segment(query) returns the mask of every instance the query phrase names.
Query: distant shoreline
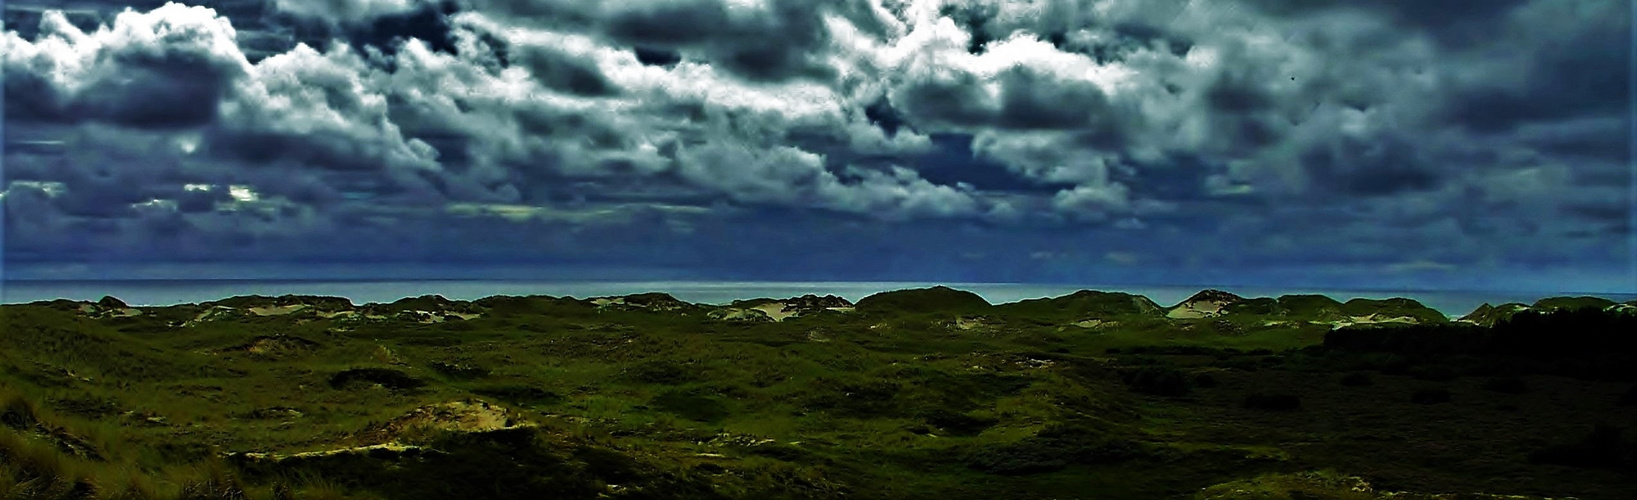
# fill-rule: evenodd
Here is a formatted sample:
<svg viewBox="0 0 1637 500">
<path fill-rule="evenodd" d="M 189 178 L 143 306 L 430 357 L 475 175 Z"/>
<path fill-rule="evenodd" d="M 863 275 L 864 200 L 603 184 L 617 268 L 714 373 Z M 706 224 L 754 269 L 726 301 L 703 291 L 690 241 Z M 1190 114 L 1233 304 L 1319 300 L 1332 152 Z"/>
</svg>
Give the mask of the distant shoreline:
<svg viewBox="0 0 1637 500">
<path fill-rule="evenodd" d="M 179 284 L 198 283 L 253 283 L 276 284 L 337 283 L 481 283 L 572 284 L 670 284 L 727 286 L 731 285 L 780 286 L 835 285 L 839 286 L 880 285 L 1019 287 L 1079 288 L 1085 290 L 1118 291 L 1129 289 L 1164 289 L 1273 290 L 1282 288 L 1268 285 L 1206 284 L 1157 284 L 1143 283 L 1121 284 L 1099 284 L 1036 282 L 944 282 L 922 281 L 840 281 L 696 280 L 575 279 L 491 278 L 382 278 L 376 277 L 342 278 L 81 278 L 61 279 L 0 277 L 0 287 L 12 285 L 83 283 Z M 1322 288 L 1298 286 L 1289 290 L 1323 290 L 1335 292 L 1380 294 L 1384 293 L 1495 294 L 1522 295 L 1539 294 L 1543 297 L 1572 296 L 1604 296 L 1637 298 L 1637 292 L 1617 292 L 1572 290 L 1470 289 L 1438 288 L 1371 287 Z"/>
<path fill-rule="evenodd" d="M 387 303 L 404 298 L 437 295 L 454 300 L 475 300 L 487 297 L 539 295 L 584 298 L 653 292 L 666 293 L 684 301 L 698 304 L 725 305 L 735 300 L 794 297 L 807 294 L 836 295 L 853 301 L 878 292 L 942 285 L 975 293 L 995 305 L 1029 299 L 1059 297 L 1083 290 L 1132 293 L 1169 307 L 1204 289 L 1218 289 L 1250 298 L 1305 294 L 1325 295 L 1336 300 L 1410 298 L 1453 318 L 1466 315 L 1484 303 L 1496 305 L 1512 302 L 1528 304 L 1547 297 L 1588 296 L 1623 302 L 1637 299 L 1637 294 L 1553 292 L 1368 290 L 1215 286 L 1096 286 L 1065 284 L 988 283 L 873 282 L 648 281 L 436 280 L 235 280 L 150 280 L 7 280 L 0 284 L 0 304 L 18 304 L 59 299 L 93 301 L 109 295 L 138 306 L 162 306 L 207 302 L 239 296 L 309 295 L 347 298 L 356 304 Z"/>
</svg>

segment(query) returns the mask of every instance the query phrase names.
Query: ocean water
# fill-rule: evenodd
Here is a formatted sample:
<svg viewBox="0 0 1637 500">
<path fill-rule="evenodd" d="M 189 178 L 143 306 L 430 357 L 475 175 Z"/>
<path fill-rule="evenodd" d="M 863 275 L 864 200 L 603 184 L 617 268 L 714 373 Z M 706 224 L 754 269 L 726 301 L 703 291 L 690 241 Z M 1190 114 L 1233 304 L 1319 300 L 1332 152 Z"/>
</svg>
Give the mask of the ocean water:
<svg viewBox="0 0 1637 500">
<path fill-rule="evenodd" d="M 133 305 L 154 306 L 201 302 L 246 295 L 276 296 L 290 294 L 345 297 L 357 304 L 390 302 L 406 297 L 438 295 L 457 300 L 470 300 L 499 295 L 544 295 L 582 298 L 662 291 L 690 303 L 725 304 L 739 299 L 792 297 L 807 294 L 834 294 L 854 301 L 881 291 L 928 287 L 940 284 L 975 293 L 996 304 L 1035 298 L 1061 296 L 1085 289 L 1141 294 L 1164 306 L 1176 304 L 1199 291 L 1200 287 L 1158 286 L 1114 286 L 1051 284 L 877 282 L 720 282 L 674 281 L 501 281 L 443 280 L 362 281 L 197 280 L 46 281 L 29 280 L 0 282 L 0 302 L 11 304 L 58 299 L 94 301 L 110 295 Z M 1539 298 L 1572 294 L 1560 293 L 1413 291 L 1367 291 L 1233 287 L 1213 287 L 1247 297 L 1273 297 L 1286 294 L 1323 294 L 1342 301 L 1357 298 L 1409 297 L 1448 315 L 1460 317 L 1484 303 L 1533 302 Z M 1637 299 L 1637 294 L 1594 294 L 1622 302 Z"/>
</svg>

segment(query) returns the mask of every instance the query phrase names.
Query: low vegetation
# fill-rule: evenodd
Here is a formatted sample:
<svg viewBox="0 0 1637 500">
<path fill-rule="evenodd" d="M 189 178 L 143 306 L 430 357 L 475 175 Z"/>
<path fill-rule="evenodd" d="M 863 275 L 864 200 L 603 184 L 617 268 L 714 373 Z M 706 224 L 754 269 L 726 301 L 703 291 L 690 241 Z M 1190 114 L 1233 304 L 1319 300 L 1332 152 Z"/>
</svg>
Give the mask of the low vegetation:
<svg viewBox="0 0 1637 500">
<path fill-rule="evenodd" d="M 1482 320 L 1453 322 L 1408 299 L 1339 302 L 1319 295 L 1247 299 L 1212 290 L 1169 308 L 1135 295 L 1094 292 L 996 306 L 959 289 L 937 288 L 884 293 L 852 304 L 834 296 L 767 299 L 716 306 L 689 304 L 661 294 L 598 298 L 496 297 L 470 302 L 426 296 L 363 306 L 324 297 L 245 297 L 169 307 L 133 307 L 112 298 L 96 302 L 54 301 L 0 308 L 0 498 L 151 499 L 678 498 L 1342 498 L 1637 498 L 1637 347 L 1629 305 L 1582 298 L 1479 310 Z"/>
</svg>

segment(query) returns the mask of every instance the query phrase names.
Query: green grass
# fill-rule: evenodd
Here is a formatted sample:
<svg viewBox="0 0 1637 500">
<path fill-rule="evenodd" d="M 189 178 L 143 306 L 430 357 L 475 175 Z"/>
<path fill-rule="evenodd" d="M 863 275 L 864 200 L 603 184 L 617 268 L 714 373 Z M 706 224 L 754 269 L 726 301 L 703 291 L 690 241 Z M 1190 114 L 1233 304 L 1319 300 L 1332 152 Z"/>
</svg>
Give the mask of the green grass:
<svg viewBox="0 0 1637 500">
<path fill-rule="evenodd" d="M 1540 449 L 1572 450 L 1596 424 L 1637 421 L 1637 408 L 1616 404 L 1628 384 L 1521 375 L 1497 391 L 1491 377 L 1377 374 L 1367 386 L 1339 382 L 1352 366 L 1329 365 L 1335 358 L 1305 354 L 1331 330 L 1319 315 L 1377 307 L 1383 315 L 1415 314 L 1418 305 L 1394 301 L 1338 303 L 1315 297 L 1287 297 L 1220 318 L 1169 321 L 1155 305 L 1137 296 L 1083 293 L 1061 299 L 992 306 L 952 290 L 880 296 L 850 313 L 826 312 L 761 323 L 714 320 L 706 306 L 660 312 L 563 299 L 504 297 L 463 304 L 428 297 L 359 308 L 358 316 L 319 317 L 345 308 L 332 302 L 298 298 L 240 298 L 209 305 L 144 308 L 141 316 L 111 319 L 69 303 L 0 307 L 0 417 L 0 443 L 0 498 L 441 498 L 456 496 L 595 498 L 1241 498 L 1235 491 L 1269 492 L 1256 498 L 1326 497 L 1329 485 L 1357 475 L 1384 491 L 1630 498 L 1637 495 L 1629 460 L 1585 468 L 1529 460 Z M 457 432 L 429 429 L 400 434 L 425 450 L 356 452 L 301 459 L 250 459 L 247 453 L 285 455 L 376 444 L 368 434 L 423 406 L 475 399 L 499 404 L 527 427 Z M 1293 411 L 1268 411 L 1244 407 L 1253 394 L 1291 395 L 1301 401 Z M 304 303 L 320 304 L 290 315 L 254 316 L 242 309 Z M 398 313 L 417 310 L 481 315 L 432 323 Z M 1415 405 L 1410 396 L 1420 389 L 1448 390 L 1448 404 Z M 239 307 L 215 320 L 190 323 L 218 306 Z M 671 308 L 663 296 L 633 301 Z"/>
</svg>

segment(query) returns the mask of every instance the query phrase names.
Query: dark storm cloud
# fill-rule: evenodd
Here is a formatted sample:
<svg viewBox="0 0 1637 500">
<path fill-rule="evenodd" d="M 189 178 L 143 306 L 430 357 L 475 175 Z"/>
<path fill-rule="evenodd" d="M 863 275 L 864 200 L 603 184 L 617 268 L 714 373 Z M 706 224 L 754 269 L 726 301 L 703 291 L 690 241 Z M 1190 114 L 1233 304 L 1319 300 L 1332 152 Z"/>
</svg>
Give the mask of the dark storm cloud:
<svg viewBox="0 0 1637 500">
<path fill-rule="evenodd" d="M 865 115 L 870 123 L 878 127 L 889 136 L 895 136 L 900 128 L 906 126 L 906 118 L 897 108 L 893 106 L 890 100 L 884 96 L 877 99 L 864 108 Z"/>
<path fill-rule="evenodd" d="M 986 50 L 989 43 L 995 40 L 995 36 L 992 32 L 991 21 L 999 12 L 998 6 L 994 4 L 976 3 L 956 3 L 951 5 L 945 5 L 940 8 L 939 14 L 950 19 L 971 36 L 966 48 L 969 53 L 980 54 Z"/>
<path fill-rule="evenodd" d="M 12 233 L 12 239 L 18 238 L 19 233 L 26 234 L 31 231 L 47 234 L 58 224 L 62 223 L 64 218 L 53 212 L 59 212 L 51 200 L 52 194 L 47 190 L 35 185 L 24 185 L 14 182 L 9 185 L 5 196 L 0 201 L 4 203 L 4 213 L 6 226 Z"/>
<path fill-rule="evenodd" d="M 1616 116 L 1625 115 L 1631 98 L 1629 85 L 1632 45 L 1631 28 L 1623 24 L 1604 21 L 1575 31 L 1563 39 L 1543 41 L 1545 46 L 1537 48 L 1523 63 L 1521 83 L 1478 84 L 1455 96 L 1449 110 L 1451 120 L 1480 132 L 1505 131 L 1526 122 L 1559 120 L 1591 115 Z M 1625 17 L 1629 15 L 1610 12 Z"/>
<path fill-rule="evenodd" d="M 1001 191 L 1050 192 L 1052 188 L 1043 186 L 1040 182 L 1029 180 L 1006 168 L 1004 164 L 980 156 L 973 149 L 973 136 L 963 134 L 936 134 L 931 137 L 935 148 L 925 155 L 914 160 L 915 169 L 930 181 L 942 184 L 968 183 L 983 191 Z"/>
<path fill-rule="evenodd" d="M 1627 162 L 1631 155 L 1632 121 L 1627 117 L 1612 116 L 1586 117 L 1555 122 L 1520 126 L 1509 138 L 1529 146 L 1542 153 L 1582 161 L 1595 161 L 1599 160 L 1622 163 Z"/>
<path fill-rule="evenodd" d="M 996 111 L 989 102 L 989 97 L 979 86 L 984 82 L 975 75 L 964 73 L 955 73 L 916 81 L 898 88 L 891 101 L 895 107 L 906 112 L 911 123 L 918 123 L 924 127 L 967 127 L 985 124 L 994 118 Z"/>
<path fill-rule="evenodd" d="M 396 48 L 408 39 L 420 40 L 434 50 L 450 52 L 455 50 L 448 16 L 458 10 L 454 2 L 442 1 L 415 5 L 409 10 L 399 13 L 381 15 L 356 26 L 342 26 L 337 34 L 351 45 L 359 48 L 370 46 L 379 48 L 389 53 L 395 52 Z M 317 40 L 316 45 L 323 45 L 323 40 Z"/>
<path fill-rule="evenodd" d="M 69 99 L 58 90 L 57 86 L 43 75 L 30 72 L 7 70 L 8 76 L 4 84 L 4 98 L 7 104 L 4 118 L 31 121 L 62 122 L 72 122 L 74 118 L 67 113 Z"/>
<path fill-rule="evenodd" d="M 634 4 L 619 9 L 607 18 L 607 32 L 614 39 L 630 45 L 699 50 L 709 60 L 736 74 L 758 81 L 774 81 L 800 77 L 829 78 L 832 70 L 816 58 L 823 56 L 829 38 L 819 16 L 827 10 L 822 2 L 780 1 L 747 14 L 734 12 L 723 0 L 673 0 Z"/>
<path fill-rule="evenodd" d="M 665 46 L 683 46 L 708 42 L 721 29 L 732 24 L 728 6 L 719 1 L 705 0 L 677 0 L 675 1 L 654 2 L 619 10 L 608 22 L 608 30 L 611 35 L 624 41 Z M 771 24 L 778 22 L 778 17 L 766 19 Z"/>
<path fill-rule="evenodd" d="M 1441 40 L 1450 43 L 1472 43 L 1479 37 L 1494 35 L 1483 28 L 1493 25 L 1498 19 L 1532 0 L 1383 0 L 1368 2 L 1354 2 L 1343 0 L 1248 0 L 1247 3 L 1275 16 L 1306 15 L 1322 15 L 1340 10 L 1357 9 L 1384 15 L 1396 23 L 1428 31 Z"/>
<path fill-rule="evenodd" d="M 1054 81 L 1049 77 L 1021 69 L 1014 69 L 1002 74 L 998 79 L 1002 88 L 997 124 L 1003 127 L 1026 130 L 1039 129 L 1084 129 L 1094 133 L 1114 129 L 1101 121 L 1118 119 L 1110 116 L 1115 112 L 1099 86 L 1091 84 Z"/>
<path fill-rule="evenodd" d="M 862 277 L 931 275 L 1002 279 L 1101 275 L 1086 262 L 1141 262 L 1130 275 L 1159 279 L 1168 272 L 1300 276 L 1280 265 L 1343 271 L 1471 266 L 1480 263 L 1607 261 L 1630 227 L 1619 218 L 1630 192 L 1610 187 L 1627 181 L 1629 10 L 1614 1 L 1375 2 L 931 1 L 668 0 L 655 2 L 342 0 L 245 0 L 213 11 L 147 3 L 117 17 L 106 6 L 15 26 L 23 11 L 7 7 L 5 58 L 8 131 L 101 129 L 66 140 L 63 149 L 126 152 L 52 160 L 47 148 L 8 148 L 8 230 L 7 251 L 158 255 L 387 259 L 396 257 L 626 263 L 803 278 L 854 266 Z M 794 265 L 762 255 L 835 254 Z"/>
<path fill-rule="evenodd" d="M 579 0 L 483 0 L 475 2 L 479 10 L 519 19 L 526 19 L 530 24 L 553 28 L 571 27 L 576 26 L 584 28 L 594 26 L 600 20 L 601 4 Z"/>
<path fill-rule="evenodd" d="M 619 89 L 607 78 L 595 64 L 549 46 L 518 46 L 514 56 L 518 64 L 530 70 L 538 81 L 545 86 L 582 96 L 611 96 L 619 93 Z"/>
<path fill-rule="evenodd" d="M 1119 135 L 1122 127 L 1133 127 L 1142 119 L 1137 113 L 1117 108 L 1096 84 L 1084 81 L 1066 81 L 1025 68 L 1014 68 L 1003 72 L 992 79 L 984 79 L 972 74 L 942 75 L 922 80 L 900 87 L 892 97 L 891 105 L 902 108 L 909 123 L 923 126 L 930 130 L 942 127 L 962 129 L 1045 130 L 1076 130 L 1091 135 Z M 991 97 L 983 88 L 992 83 L 1000 88 L 998 97 Z"/>
<path fill-rule="evenodd" d="M 681 54 L 671 49 L 638 46 L 633 48 L 634 53 L 640 63 L 647 65 L 654 66 L 673 66 L 682 60 Z"/>
<path fill-rule="evenodd" d="M 1428 161 L 1417 147 L 1404 138 L 1386 136 L 1366 140 L 1341 138 L 1328 144 L 1316 144 L 1298 157 L 1313 176 L 1320 193 L 1324 195 L 1379 196 L 1410 190 L 1429 189 L 1441 185 L 1440 173 Z"/>
<path fill-rule="evenodd" d="M 1266 203 L 1266 199 L 1223 197 L 1214 192 L 1230 188 L 1233 186 L 1212 186 L 1212 176 L 1220 176 L 1228 170 L 1226 165 L 1218 160 L 1189 152 L 1176 151 L 1143 163 L 1114 177 L 1129 184 L 1137 195 L 1158 199 L 1201 204 L 1212 202 L 1222 204 L 1206 209 L 1212 212 L 1230 210 L 1236 204 Z"/>
<path fill-rule="evenodd" d="M 725 0 L 669 0 L 653 2 L 594 3 L 561 1 L 525 2 L 494 0 L 476 2 L 480 11 L 486 7 L 524 19 L 535 26 L 564 31 L 578 31 L 606 37 L 612 43 L 638 49 L 638 55 L 649 64 L 662 65 L 674 64 L 680 52 L 689 54 L 740 77 L 756 82 L 775 82 L 797 79 L 829 80 L 837 75 L 825 59 L 835 48 L 824 17 L 838 15 L 868 34 L 883 35 L 892 29 L 888 21 L 883 19 L 880 7 L 870 0 L 843 0 L 819 2 L 800 0 L 778 0 L 747 4 Z"/>
<path fill-rule="evenodd" d="M 230 76 L 212 68 L 194 68 L 184 61 L 138 61 L 126 61 L 123 72 L 124 78 L 98 81 L 81 90 L 85 94 L 64 110 L 62 114 L 78 119 L 95 119 L 138 128 L 166 128 L 199 126 L 213 121 Z"/>
</svg>

